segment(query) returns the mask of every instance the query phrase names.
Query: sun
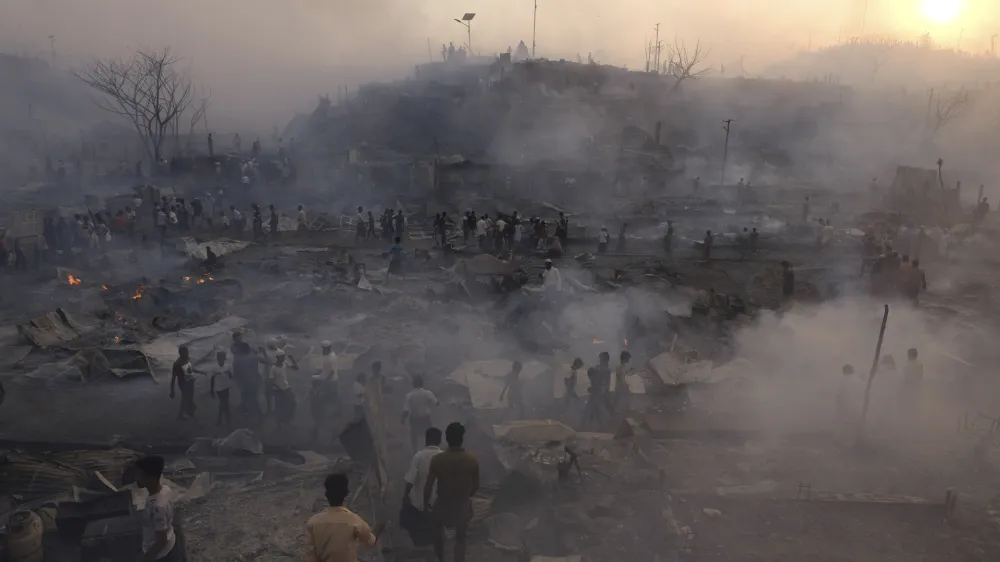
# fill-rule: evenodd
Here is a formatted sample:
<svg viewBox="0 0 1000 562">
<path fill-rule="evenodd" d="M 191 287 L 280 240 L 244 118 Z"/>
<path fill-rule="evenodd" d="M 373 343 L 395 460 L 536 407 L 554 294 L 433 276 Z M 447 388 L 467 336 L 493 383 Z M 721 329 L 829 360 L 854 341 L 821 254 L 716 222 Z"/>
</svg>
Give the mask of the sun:
<svg viewBox="0 0 1000 562">
<path fill-rule="evenodd" d="M 965 0 L 922 0 L 921 11 L 924 17 L 933 23 L 942 24 L 947 24 L 952 22 L 961 14 Z"/>
</svg>

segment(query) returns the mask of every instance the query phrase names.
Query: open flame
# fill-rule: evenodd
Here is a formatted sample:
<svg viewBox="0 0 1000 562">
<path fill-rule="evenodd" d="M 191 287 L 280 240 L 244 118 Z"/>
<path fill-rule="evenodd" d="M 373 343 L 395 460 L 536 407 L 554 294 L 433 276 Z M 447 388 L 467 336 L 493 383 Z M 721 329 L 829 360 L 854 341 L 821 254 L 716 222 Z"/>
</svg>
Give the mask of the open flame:
<svg viewBox="0 0 1000 562">
<path fill-rule="evenodd" d="M 214 281 L 214 277 L 211 276 L 206 274 L 197 280 L 197 284 L 203 284 L 207 281 Z"/>
<path fill-rule="evenodd" d="M 67 281 L 70 286 L 74 286 L 79 285 L 83 282 L 80 278 L 76 277 L 71 274 L 67 274 Z"/>
<path fill-rule="evenodd" d="M 103 285 L 101 286 L 103 291 L 107 291 L 109 286 L 101 284 Z"/>
<path fill-rule="evenodd" d="M 140 285 L 140 286 L 136 288 L 134 295 L 130 298 L 133 300 L 138 300 L 142 298 L 144 291 L 150 288 L 144 285 Z"/>
<path fill-rule="evenodd" d="M 191 277 L 189 276 L 184 276 L 184 281 L 190 281 L 191 279 Z"/>
<path fill-rule="evenodd" d="M 115 336 L 114 339 L 114 343 L 116 344 L 120 343 L 120 338 L 119 336 Z"/>
<path fill-rule="evenodd" d="M 602 340 L 597 340 L 599 339 L 595 338 L 593 340 L 593 345 L 596 345 L 604 343 Z"/>
</svg>

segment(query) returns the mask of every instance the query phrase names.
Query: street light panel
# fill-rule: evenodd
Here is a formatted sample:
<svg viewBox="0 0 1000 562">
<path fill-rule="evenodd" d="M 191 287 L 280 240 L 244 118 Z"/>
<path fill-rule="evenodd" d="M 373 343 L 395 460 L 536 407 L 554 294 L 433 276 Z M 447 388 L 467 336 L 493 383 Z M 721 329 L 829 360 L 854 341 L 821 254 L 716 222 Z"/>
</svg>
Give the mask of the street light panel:
<svg viewBox="0 0 1000 562">
<path fill-rule="evenodd" d="M 474 13 L 465 13 L 462 18 L 463 21 L 470 21 L 474 18 L 476 14 Z"/>
</svg>

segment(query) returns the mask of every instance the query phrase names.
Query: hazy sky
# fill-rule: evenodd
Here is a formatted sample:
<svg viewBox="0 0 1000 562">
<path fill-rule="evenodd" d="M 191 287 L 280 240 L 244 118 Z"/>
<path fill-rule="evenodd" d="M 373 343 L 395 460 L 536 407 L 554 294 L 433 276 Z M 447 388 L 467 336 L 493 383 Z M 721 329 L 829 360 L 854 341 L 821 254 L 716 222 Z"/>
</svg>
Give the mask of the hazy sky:
<svg viewBox="0 0 1000 562">
<path fill-rule="evenodd" d="M 190 63 L 198 80 L 212 87 L 214 105 L 236 114 L 256 111 L 269 116 L 308 108 L 319 91 L 335 92 L 338 85 L 378 77 L 400 76 L 428 58 L 428 40 L 431 56 L 437 57 L 443 42 L 465 43 L 466 32 L 453 18 L 475 11 L 471 37 L 474 49 L 487 54 L 531 40 L 533 0 L 149 0 L 0 0 L 0 48 L 38 54 L 47 53 L 51 34 L 61 62 L 118 53 L 138 45 L 170 45 Z M 660 22 L 660 40 L 698 40 L 711 46 L 713 64 L 725 64 L 743 56 L 750 73 L 810 45 L 814 48 L 860 33 L 865 0 L 705 0 L 693 3 L 687 0 L 538 0 L 537 33 L 538 55 L 556 58 L 591 52 L 601 61 L 637 68 L 643 65 L 645 44 L 653 35 L 653 24 Z M 996 0 L 868 0 L 866 32 L 891 34 L 908 39 L 929 30 L 941 43 L 986 51 L 992 34 L 1000 32 L 1000 3 Z"/>
</svg>

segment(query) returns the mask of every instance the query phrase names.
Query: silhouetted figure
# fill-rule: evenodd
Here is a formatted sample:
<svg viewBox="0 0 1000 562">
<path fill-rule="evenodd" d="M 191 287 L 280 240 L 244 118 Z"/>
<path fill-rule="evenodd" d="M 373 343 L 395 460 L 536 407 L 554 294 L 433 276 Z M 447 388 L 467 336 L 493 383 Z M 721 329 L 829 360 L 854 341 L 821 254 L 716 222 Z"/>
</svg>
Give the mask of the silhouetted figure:
<svg viewBox="0 0 1000 562">
<path fill-rule="evenodd" d="M 214 144 L 213 137 L 212 133 L 208 133 L 207 139 L 209 156 L 214 158 Z"/>
</svg>

